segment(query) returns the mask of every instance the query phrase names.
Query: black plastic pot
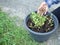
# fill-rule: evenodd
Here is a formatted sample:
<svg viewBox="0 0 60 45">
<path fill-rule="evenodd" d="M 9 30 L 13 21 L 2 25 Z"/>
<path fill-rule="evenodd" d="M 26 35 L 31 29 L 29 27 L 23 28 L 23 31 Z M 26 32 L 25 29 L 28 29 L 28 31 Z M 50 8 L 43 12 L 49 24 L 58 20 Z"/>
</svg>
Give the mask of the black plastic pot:
<svg viewBox="0 0 60 45">
<path fill-rule="evenodd" d="M 58 24 L 58 20 L 55 15 L 51 14 L 52 13 L 47 13 L 47 15 L 51 15 L 54 22 L 54 29 L 49 32 L 43 33 L 41 33 L 35 32 L 28 28 L 27 23 L 28 20 L 30 16 L 30 14 L 28 15 L 27 16 L 24 21 L 25 26 L 26 28 L 30 33 L 33 38 L 34 39 L 39 42 L 41 41 L 45 41 L 48 40 L 52 33 L 54 33 L 57 29 L 59 22 Z"/>
</svg>

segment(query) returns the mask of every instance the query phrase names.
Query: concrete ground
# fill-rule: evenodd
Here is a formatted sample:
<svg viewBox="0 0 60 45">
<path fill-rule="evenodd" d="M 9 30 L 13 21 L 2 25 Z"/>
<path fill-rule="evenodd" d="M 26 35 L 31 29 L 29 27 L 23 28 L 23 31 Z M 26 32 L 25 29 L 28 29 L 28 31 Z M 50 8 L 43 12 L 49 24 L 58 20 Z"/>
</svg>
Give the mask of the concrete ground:
<svg viewBox="0 0 60 45">
<path fill-rule="evenodd" d="M 2 6 L 2 7 L 5 7 L 4 9 L 6 8 L 10 13 L 12 13 L 11 15 L 16 15 L 20 17 L 20 19 L 24 19 L 26 17 L 26 15 L 28 15 L 29 13 L 33 11 L 36 11 L 39 6 L 41 4 L 41 2 L 43 2 L 43 0 L 0 0 L 0 8 Z M 57 30 L 47 42 L 47 45 L 60 45 L 60 31 L 59 31 L 60 30 L 60 25 L 59 28 Z M 59 4 L 55 4 L 55 5 L 51 6 L 51 8 L 49 9 L 50 12 L 53 11 L 55 9 L 60 6 L 60 3 Z M 15 13 L 13 14 L 13 13 Z M 10 9 L 10 10 L 9 10 Z"/>
</svg>

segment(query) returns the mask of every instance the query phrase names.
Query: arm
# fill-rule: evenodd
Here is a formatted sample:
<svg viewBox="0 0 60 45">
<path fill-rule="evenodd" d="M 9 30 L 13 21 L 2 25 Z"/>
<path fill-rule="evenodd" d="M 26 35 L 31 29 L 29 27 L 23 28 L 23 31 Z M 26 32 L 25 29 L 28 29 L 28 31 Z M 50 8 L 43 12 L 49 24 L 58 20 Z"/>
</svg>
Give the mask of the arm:
<svg viewBox="0 0 60 45">
<path fill-rule="evenodd" d="M 60 0 L 45 0 L 46 4 L 47 2 L 48 7 L 51 7 L 51 5 L 56 4 L 60 2 Z"/>
</svg>

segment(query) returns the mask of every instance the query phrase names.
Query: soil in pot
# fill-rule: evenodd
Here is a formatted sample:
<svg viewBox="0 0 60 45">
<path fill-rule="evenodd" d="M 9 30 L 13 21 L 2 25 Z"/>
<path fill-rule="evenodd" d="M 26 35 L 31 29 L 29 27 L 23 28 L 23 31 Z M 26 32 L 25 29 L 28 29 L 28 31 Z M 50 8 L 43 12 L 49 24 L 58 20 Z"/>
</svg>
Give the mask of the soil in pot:
<svg viewBox="0 0 60 45">
<path fill-rule="evenodd" d="M 26 24 L 27 24 L 27 27 L 33 31 L 43 33 L 49 32 L 53 30 L 54 28 L 54 22 L 50 15 L 43 15 L 47 17 L 47 19 L 44 23 L 44 25 L 40 26 L 33 26 L 35 25 L 31 18 L 29 18 Z M 51 23 L 48 22 L 52 21 L 51 22 Z"/>
</svg>

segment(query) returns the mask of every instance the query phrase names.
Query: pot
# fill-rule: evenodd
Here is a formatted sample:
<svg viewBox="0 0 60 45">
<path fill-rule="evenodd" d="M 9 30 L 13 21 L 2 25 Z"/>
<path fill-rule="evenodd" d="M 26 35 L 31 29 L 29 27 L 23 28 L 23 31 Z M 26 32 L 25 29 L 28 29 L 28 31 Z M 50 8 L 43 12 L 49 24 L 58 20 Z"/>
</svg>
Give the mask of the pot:
<svg viewBox="0 0 60 45">
<path fill-rule="evenodd" d="M 58 21 L 57 17 L 51 13 L 47 12 L 49 13 L 46 14 L 52 16 L 52 18 L 54 22 L 54 29 L 49 32 L 43 33 L 36 32 L 31 30 L 31 29 L 28 28 L 27 23 L 28 20 L 30 16 L 30 14 L 27 15 L 24 21 L 24 24 L 26 28 L 29 32 L 32 38 L 37 41 L 40 42 L 40 41 L 44 41 L 48 40 L 51 35 L 57 30 L 59 22 Z"/>
</svg>

